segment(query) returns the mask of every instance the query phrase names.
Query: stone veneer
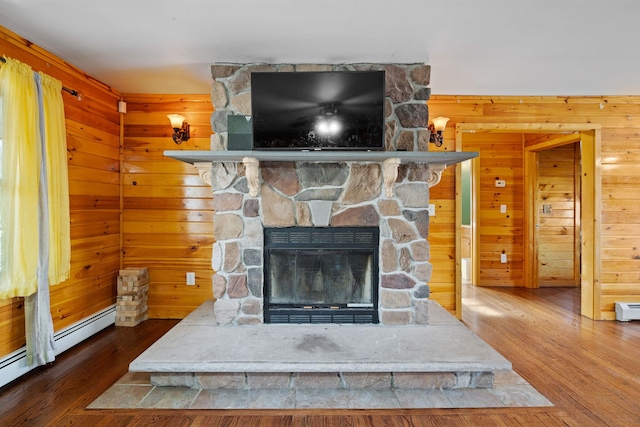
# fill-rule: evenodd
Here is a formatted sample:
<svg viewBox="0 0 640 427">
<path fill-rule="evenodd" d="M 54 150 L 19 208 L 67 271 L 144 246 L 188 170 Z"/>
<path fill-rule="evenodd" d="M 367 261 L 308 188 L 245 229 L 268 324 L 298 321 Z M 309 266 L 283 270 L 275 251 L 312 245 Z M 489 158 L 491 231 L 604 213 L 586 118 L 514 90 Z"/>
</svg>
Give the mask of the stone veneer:
<svg viewBox="0 0 640 427">
<path fill-rule="evenodd" d="M 378 163 L 350 162 L 333 163 L 291 162 L 261 162 L 260 194 L 255 198 L 250 197 L 243 164 L 234 162 L 214 162 L 212 166 L 212 184 L 214 196 L 214 243 L 212 264 L 216 273 L 213 278 L 214 310 L 219 324 L 255 324 L 263 322 L 263 227 L 313 226 L 380 226 L 380 263 L 379 302 L 380 322 L 385 325 L 428 324 L 428 288 L 432 267 L 429 261 L 430 248 L 426 238 L 428 234 L 429 172 L 426 164 L 400 165 L 393 198 L 384 197 L 382 166 Z M 428 151 L 429 130 L 427 130 L 430 67 L 422 64 L 352 64 L 330 65 L 250 64 L 214 64 L 212 68 L 213 83 L 211 96 L 215 109 L 211 121 L 213 130 L 211 150 L 226 150 L 228 115 L 250 115 L 250 72 L 270 71 L 386 70 L 385 125 L 385 151 Z"/>
<path fill-rule="evenodd" d="M 150 377 L 150 383 L 155 386 L 189 387 L 194 389 L 223 390 L 245 390 L 265 389 L 280 390 L 285 389 L 308 390 L 337 389 L 366 390 L 419 390 L 492 388 L 494 383 L 494 372 L 488 371 L 464 371 L 462 372 L 293 372 L 232 372 L 228 373 L 210 372 L 202 373 L 198 372 L 190 373 L 152 373 Z"/>
</svg>

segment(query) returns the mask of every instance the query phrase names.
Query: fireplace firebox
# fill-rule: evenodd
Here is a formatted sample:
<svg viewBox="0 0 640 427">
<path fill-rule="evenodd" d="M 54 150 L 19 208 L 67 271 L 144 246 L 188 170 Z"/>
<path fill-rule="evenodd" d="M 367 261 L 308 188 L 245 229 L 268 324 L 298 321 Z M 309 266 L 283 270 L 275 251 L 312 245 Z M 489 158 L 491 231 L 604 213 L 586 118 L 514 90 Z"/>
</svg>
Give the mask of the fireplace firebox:
<svg viewBox="0 0 640 427">
<path fill-rule="evenodd" d="M 264 323 L 378 323 L 378 259 L 379 229 L 375 227 L 291 227 L 287 228 L 264 228 Z"/>
</svg>

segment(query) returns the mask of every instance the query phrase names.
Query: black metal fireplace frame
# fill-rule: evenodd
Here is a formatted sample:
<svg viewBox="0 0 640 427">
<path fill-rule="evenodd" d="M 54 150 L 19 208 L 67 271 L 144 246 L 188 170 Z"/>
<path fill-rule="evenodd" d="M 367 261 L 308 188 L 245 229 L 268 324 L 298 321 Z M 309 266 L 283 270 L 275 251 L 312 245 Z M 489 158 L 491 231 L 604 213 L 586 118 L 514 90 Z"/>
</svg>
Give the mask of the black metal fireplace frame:
<svg viewBox="0 0 640 427">
<path fill-rule="evenodd" d="M 378 306 L 379 264 L 379 227 L 288 227 L 284 228 L 264 228 L 264 265 L 263 269 L 264 289 L 264 323 L 294 323 L 298 324 L 317 323 L 323 324 L 330 323 L 336 323 L 375 324 L 379 323 Z M 343 250 L 365 251 L 372 254 L 372 307 L 350 307 L 343 304 L 336 304 L 323 306 L 317 305 L 307 305 L 299 307 L 287 305 L 273 304 L 270 300 L 270 276 L 267 272 L 267 267 L 270 262 L 270 255 L 272 251 L 285 250 L 324 252 L 336 251 L 336 247 Z"/>
</svg>

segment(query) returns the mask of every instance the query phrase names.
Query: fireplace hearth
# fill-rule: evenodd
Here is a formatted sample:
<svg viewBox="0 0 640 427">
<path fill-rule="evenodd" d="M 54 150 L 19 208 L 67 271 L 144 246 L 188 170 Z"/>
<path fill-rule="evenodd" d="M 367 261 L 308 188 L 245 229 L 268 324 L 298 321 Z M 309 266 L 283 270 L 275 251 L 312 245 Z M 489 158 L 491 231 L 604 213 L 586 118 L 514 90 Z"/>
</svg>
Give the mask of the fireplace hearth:
<svg viewBox="0 0 640 427">
<path fill-rule="evenodd" d="M 265 228 L 264 233 L 264 323 L 378 323 L 378 263 L 379 229 L 375 227 L 288 227 L 284 228 Z"/>
</svg>

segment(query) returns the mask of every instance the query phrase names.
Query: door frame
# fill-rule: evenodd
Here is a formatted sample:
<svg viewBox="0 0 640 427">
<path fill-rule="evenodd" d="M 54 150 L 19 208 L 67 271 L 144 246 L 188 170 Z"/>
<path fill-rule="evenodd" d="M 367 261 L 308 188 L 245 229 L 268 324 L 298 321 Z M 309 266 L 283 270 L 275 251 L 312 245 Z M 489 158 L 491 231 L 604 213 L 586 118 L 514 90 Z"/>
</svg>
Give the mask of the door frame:
<svg viewBox="0 0 640 427">
<path fill-rule="evenodd" d="M 592 319 L 601 319 L 600 298 L 600 276 L 601 272 L 599 247 L 601 240 L 601 200 L 602 196 L 600 147 L 601 143 L 601 124 L 531 123 L 457 123 L 455 133 L 455 151 L 462 151 L 465 133 L 485 132 L 490 133 L 521 133 L 525 134 L 544 133 L 551 134 L 556 133 L 579 132 L 581 142 L 582 160 L 581 187 L 582 191 L 580 219 L 582 227 L 581 248 L 581 314 Z M 455 241 L 456 255 L 455 288 L 456 314 L 459 319 L 462 315 L 461 236 L 461 175 L 460 168 L 456 168 L 456 189 L 455 193 L 456 213 Z M 524 210 L 524 271 L 531 271 L 535 266 L 535 252 L 532 241 L 535 224 L 531 203 L 534 203 L 532 185 L 525 185 Z M 472 234 L 472 277 L 479 277 L 480 267 L 477 257 L 477 245 L 479 245 L 479 232 L 477 224 L 477 181 L 479 174 L 472 173 L 472 210 L 471 214 Z M 538 150 L 525 150 L 523 144 L 523 156 L 524 178 L 531 177 L 532 169 L 537 162 L 537 151 L 552 147 L 542 144 L 536 146 Z"/>
</svg>

